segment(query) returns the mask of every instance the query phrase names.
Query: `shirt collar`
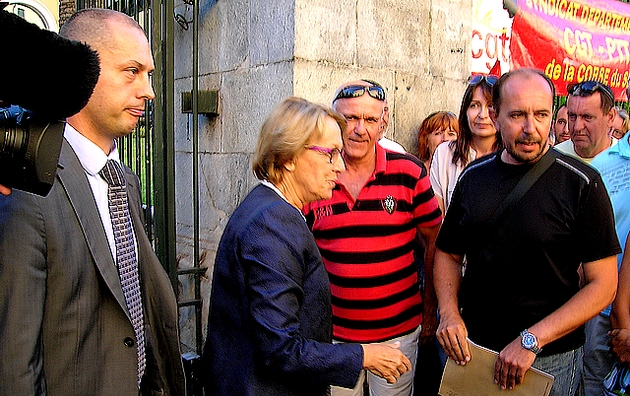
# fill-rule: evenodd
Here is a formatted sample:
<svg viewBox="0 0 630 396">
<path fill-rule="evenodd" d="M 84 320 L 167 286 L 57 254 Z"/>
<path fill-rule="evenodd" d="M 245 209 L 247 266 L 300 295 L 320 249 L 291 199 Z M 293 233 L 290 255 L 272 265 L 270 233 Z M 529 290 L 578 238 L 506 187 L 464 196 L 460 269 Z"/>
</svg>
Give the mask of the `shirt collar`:
<svg viewBox="0 0 630 396">
<path fill-rule="evenodd" d="M 284 195 L 275 185 L 267 180 L 261 180 L 260 183 L 261 184 L 271 189 L 275 192 L 285 201 L 292 207 L 295 208 L 293 205 L 291 205 L 287 198 Z M 296 209 L 300 214 L 305 222 L 306 222 L 306 218 L 302 212 Z"/>
<path fill-rule="evenodd" d="M 629 141 L 630 137 L 627 133 L 620 141 L 612 137 L 613 145 L 599 155 L 609 155 L 614 154 L 618 155 L 623 158 L 630 159 L 630 145 Z"/>
<path fill-rule="evenodd" d="M 376 156 L 375 154 L 376 160 L 374 174 L 380 173 L 384 173 L 386 170 L 387 163 L 387 159 L 386 158 L 387 154 L 386 150 L 379 145 L 380 144 L 375 144 Z"/>
<path fill-rule="evenodd" d="M 613 151 L 617 153 L 622 157 L 628 159 L 630 159 L 630 133 L 626 134 L 623 138 L 619 140 L 619 142 L 610 149 L 612 153 Z"/>
<path fill-rule="evenodd" d="M 64 132 L 64 136 L 76 154 L 85 171 L 90 175 L 96 176 L 105 165 L 108 159 L 111 159 L 120 162 L 119 153 L 117 149 L 117 145 L 115 141 L 112 149 L 109 155 L 105 154 L 102 149 L 79 132 L 73 127 L 67 123 Z"/>
</svg>

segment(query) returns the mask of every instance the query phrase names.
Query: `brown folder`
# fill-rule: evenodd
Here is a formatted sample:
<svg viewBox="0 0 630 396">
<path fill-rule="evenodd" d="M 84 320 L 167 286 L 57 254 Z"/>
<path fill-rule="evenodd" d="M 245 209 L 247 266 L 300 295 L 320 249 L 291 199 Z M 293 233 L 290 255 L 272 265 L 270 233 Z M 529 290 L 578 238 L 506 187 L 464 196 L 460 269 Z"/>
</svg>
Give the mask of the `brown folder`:
<svg viewBox="0 0 630 396">
<path fill-rule="evenodd" d="M 440 396 L 548 396 L 554 380 L 554 376 L 532 367 L 528 370 L 524 377 L 523 383 L 517 386 L 512 390 L 502 390 L 494 382 L 494 369 L 498 353 L 477 345 L 469 341 L 472 355 L 472 360 L 465 365 L 458 365 L 449 357 L 443 374 L 439 392 Z"/>
</svg>

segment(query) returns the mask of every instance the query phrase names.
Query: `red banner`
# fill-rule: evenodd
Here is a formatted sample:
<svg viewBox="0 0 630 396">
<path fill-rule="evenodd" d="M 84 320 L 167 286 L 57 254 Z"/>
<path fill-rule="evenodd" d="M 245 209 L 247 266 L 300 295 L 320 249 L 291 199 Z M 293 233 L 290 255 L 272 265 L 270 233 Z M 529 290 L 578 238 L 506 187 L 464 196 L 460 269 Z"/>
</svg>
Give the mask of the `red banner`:
<svg viewBox="0 0 630 396">
<path fill-rule="evenodd" d="M 616 100 L 627 100 L 625 91 L 627 87 L 630 67 L 630 5 L 613 0 L 517 0 L 518 10 L 513 22 L 510 48 L 511 52 L 512 68 L 533 67 L 543 70 L 555 83 L 558 94 L 567 95 L 567 85 L 587 80 L 597 80 L 612 87 Z"/>
</svg>

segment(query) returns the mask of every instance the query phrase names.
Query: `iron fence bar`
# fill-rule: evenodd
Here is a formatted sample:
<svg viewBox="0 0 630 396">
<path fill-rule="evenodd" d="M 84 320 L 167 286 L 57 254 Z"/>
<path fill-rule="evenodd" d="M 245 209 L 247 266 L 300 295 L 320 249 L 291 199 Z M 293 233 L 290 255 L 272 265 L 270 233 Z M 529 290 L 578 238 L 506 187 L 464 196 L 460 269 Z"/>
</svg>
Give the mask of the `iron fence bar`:
<svg viewBox="0 0 630 396">
<path fill-rule="evenodd" d="M 175 197 L 175 179 L 174 104 L 175 100 L 174 87 L 175 83 L 174 72 L 174 21 L 171 15 L 174 5 L 174 0 L 164 0 L 160 7 L 154 7 L 155 15 L 154 21 L 156 25 L 153 35 L 155 38 L 153 48 L 156 64 L 155 77 L 156 97 L 154 105 L 155 132 L 153 142 L 154 150 L 153 154 L 155 190 L 155 245 L 156 251 L 171 280 L 174 290 L 178 289 L 176 250 Z"/>
<path fill-rule="evenodd" d="M 199 4 L 198 0 L 193 0 L 193 83 L 193 115 L 194 157 L 193 155 L 194 163 L 194 205 L 195 220 L 194 229 L 194 267 L 199 269 L 200 263 L 200 220 L 199 189 L 199 115 L 198 111 L 199 73 L 199 33 L 198 8 Z M 201 299 L 201 280 L 198 273 L 194 277 L 194 291 L 195 299 L 201 302 L 195 305 L 196 351 L 199 356 L 202 352 L 202 338 L 203 340 L 201 321 L 202 306 Z"/>
<path fill-rule="evenodd" d="M 181 307 L 194 306 L 196 307 L 201 305 L 203 301 L 201 300 L 203 299 L 192 299 L 188 300 L 183 300 L 179 302 L 178 303 L 178 307 L 183 308 Z"/>
<path fill-rule="evenodd" d="M 199 171 L 199 58 L 198 60 L 199 46 L 198 38 L 199 28 L 197 16 L 198 14 L 198 0 L 191 1 L 193 17 L 192 20 L 192 68 L 191 77 L 192 81 L 191 98 L 191 107 L 192 113 L 191 117 L 192 127 L 192 186 L 193 192 L 192 196 L 193 216 L 193 247 L 192 268 L 181 269 L 177 271 L 178 276 L 192 276 L 192 283 L 194 298 L 180 303 L 179 308 L 194 306 L 195 335 L 194 348 L 196 357 L 201 356 L 203 345 L 202 318 L 201 278 L 205 273 L 206 269 L 200 268 L 200 222 Z"/>
<path fill-rule="evenodd" d="M 152 102 L 148 102 L 145 107 L 144 120 L 145 124 L 142 151 L 140 148 L 140 143 L 137 149 L 139 166 L 143 168 L 145 172 L 144 179 L 144 185 L 145 207 L 144 207 L 146 223 L 146 230 L 150 240 L 154 243 L 154 189 L 154 183 L 152 163 L 151 159 L 153 155 L 152 137 L 155 132 L 153 119 L 154 115 L 153 110 L 154 106 Z M 143 5 L 142 9 L 143 13 L 143 26 L 151 43 L 155 42 L 153 20 L 153 4 L 152 0 L 141 0 Z M 137 18 L 139 18 L 140 7 L 136 7 Z M 152 83 L 155 84 L 154 77 Z M 154 84 L 153 88 L 156 89 Z"/>
<path fill-rule="evenodd" d="M 193 267 L 195 268 L 182 269 L 178 271 L 178 275 L 193 275 L 204 276 L 207 270 L 207 268 L 197 267 Z"/>
</svg>

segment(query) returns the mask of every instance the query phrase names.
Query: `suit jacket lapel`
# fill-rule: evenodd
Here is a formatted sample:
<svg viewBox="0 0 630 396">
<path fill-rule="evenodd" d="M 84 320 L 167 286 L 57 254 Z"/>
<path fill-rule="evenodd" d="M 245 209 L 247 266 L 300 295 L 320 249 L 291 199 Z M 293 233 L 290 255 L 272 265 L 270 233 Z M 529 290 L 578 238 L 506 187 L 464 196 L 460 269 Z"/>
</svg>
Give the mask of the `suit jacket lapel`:
<svg viewBox="0 0 630 396">
<path fill-rule="evenodd" d="M 143 213 L 139 181 L 135 173 L 125 166 L 125 175 L 127 186 L 129 209 L 132 221 L 136 243 L 138 251 L 138 269 L 141 280 L 140 286 L 144 297 L 146 293 L 147 284 L 150 280 L 146 273 L 156 271 L 152 265 L 150 257 L 154 257 L 154 251 L 146 232 Z"/>
<path fill-rule="evenodd" d="M 118 274 L 98 210 L 87 178 L 78 158 L 66 140 L 64 139 L 60 156 L 57 177 L 64 189 L 82 230 L 89 250 L 96 265 L 102 277 L 117 301 L 126 314 L 130 318 Z"/>
<path fill-rule="evenodd" d="M 147 247 L 151 252 L 152 248 L 148 240 L 144 226 L 140 196 L 140 188 L 137 177 L 134 173 L 125 166 L 124 168 L 127 187 L 127 191 L 129 208 L 135 238 L 138 251 L 138 262 L 139 274 L 142 278 L 144 263 L 142 259 L 148 257 Z M 143 282 L 141 282 L 141 289 L 143 289 Z"/>
</svg>

